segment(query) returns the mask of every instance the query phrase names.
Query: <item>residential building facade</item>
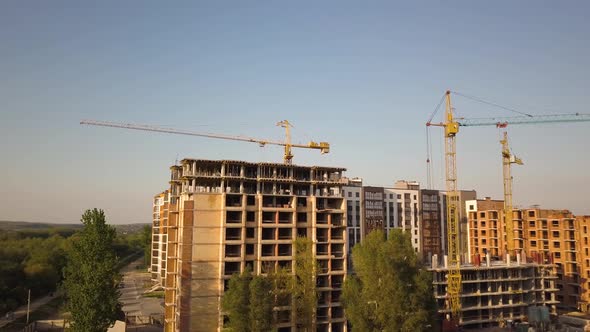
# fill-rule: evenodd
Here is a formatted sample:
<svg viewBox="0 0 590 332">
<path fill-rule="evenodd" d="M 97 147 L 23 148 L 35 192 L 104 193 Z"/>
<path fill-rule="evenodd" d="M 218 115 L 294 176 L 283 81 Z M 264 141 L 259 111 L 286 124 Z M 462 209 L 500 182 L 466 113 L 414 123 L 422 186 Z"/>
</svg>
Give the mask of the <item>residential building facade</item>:
<svg viewBox="0 0 590 332">
<path fill-rule="evenodd" d="M 165 331 L 187 331 L 191 330 L 222 331 L 224 319 L 221 309 L 221 299 L 232 275 L 250 268 L 254 273 L 265 274 L 280 267 L 293 272 L 293 240 L 301 235 L 313 240 L 313 248 L 319 269 L 317 280 L 319 294 L 316 325 L 318 331 L 346 331 L 344 312 L 340 301 L 341 289 L 347 269 L 346 203 L 342 194 L 344 168 L 298 166 L 270 163 L 250 163 L 242 161 L 183 159 L 180 166 L 172 166 L 171 171 L 168 229 L 167 267 L 165 281 Z M 294 314 L 288 305 L 275 312 L 278 331 L 297 331 Z"/>
<path fill-rule="evenodd" d="M 560 303 L 558 307 L 569 310 L 575 310 L 579 307 L 580 297 L 583 292 L 580 274 L 580 258 L 577 229 L 575 216 L 569 210 L 551 210 L 535 207 L 526 209 L 517 209 L 513 210 L 514 244 L 515 252 L 509 254 L 513 255 L 523 251 L 528 257 L 532 257 L 540 262 L 554 265 L 554 272 L 556 276 L 557 299 Z M 506 229 L 504 222 L 503 201 L 487 200 L 474 200 L 466 202 L 466 209 L 469 214 L 469 250 L 472 255 L 489 253 L 498 260 L 507 255 Z"/>
<path fill-rule="evenodd" d="M 167 240 L 167 224 L 169 200 L 169 192 L 167 190 L 154 197 L 153 210 L 152 235 L 151 262 L 150 271 L 152 280 L 160 285 L 166 274 Z"/>
</svg>

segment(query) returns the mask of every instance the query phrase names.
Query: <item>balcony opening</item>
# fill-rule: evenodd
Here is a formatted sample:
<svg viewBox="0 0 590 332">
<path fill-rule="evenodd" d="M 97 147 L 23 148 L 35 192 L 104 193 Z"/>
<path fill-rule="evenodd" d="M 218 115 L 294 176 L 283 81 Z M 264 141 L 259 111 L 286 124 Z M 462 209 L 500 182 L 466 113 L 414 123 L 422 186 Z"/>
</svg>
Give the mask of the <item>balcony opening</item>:
<svg viewBox="0 0 590 332">
<path fill-rule="evenodd" d="M 225 257 L 240 257 L 241 255 L 241 245 L 226 245 L 225 248 Z"/>
<path fill-rule="evenodd" d="M 302 207 L 307 207 L 307 197 L 297 197 L 297 207 L 304 208 Z"/>
<path fill-rule="evenodd" d="M 246 235 L 247 239 L 254 239 L 255 237 L 255 228 L 248 227 L 247 229 L 246 227 Z"/>
<path fill-rule="evenodd" d="M 253 244 L 246 244 L 246 255 L 254 255 L 255 253 L 255 245 Z"/>
<path fill-rule="evenodd" d="M 244 174 L 246 178 L 254 178 L 254 180 L 257 176 L 257 166 L 247 166 L 246 165 Z"/>
<path fill-rule="evenodd" d="M 272 244 L 263 244 L 262 247 L 262 256 L 267 256 L 265 257 L 271 256 L 275 256 L 276 245 Z"/>
<path fill-rule="evenodd" d="M 316 229 L 316 240 L 319 242 L 323 243 L 328 242 L 328 229 L 323 228 L 320 228 Z"/>
<path fill-rule="evenodd" d="M 335 288 L 341 288 L 343 283 L 343 279 L 344 277 L 340 275 L 335 275 L 333 276 L 332 277 L 332 287 Z"/>
<path fill-rule="evenodd" d="M 295 180 L 300 181 L 310 181 L 310 171 L 307 169 L 299 169 L 297 168 L 293 170 L 293 176 Z"/>
<path fill-rule="evenodd" d="M 241 211 L 226 211 L 226 223 L 242 223 L 242 216 Z"/>
<path fill-rule="evenodd" d="M 240 228 L 226 228 L 226 233 L 225 240 L 227 241 L 240 240 L 241 238 L 241 233 L 242 229 Z"/>
<path fill-rule="evenodd" d="M 344 231 L 340 229 L 338 230 L 333 230 L 332 235 L 332 239 L 335 240 L 342 240 L 344 235 Z"/>
<path fill-rule="evenodd" d="M 331 254 L 335 256 L 336 257 L 342 257 L 344 253 L 344 245 L 342 244 L 332 244 L 331 247 Z"/>
<path fill-rule="evenodd" d="M 297 236 L 300 237 L 307 237 L 307 228 L 303 228 L 299 227 L 298 229 L 297 227 Z"/>
<path fill-rule="evenodd" d="M 262 222 L 265 223 L 275 223 L 276 217 L 277 219 L 277 213 L 275 212 L 263 211 L 262 214 Z"/>
<path fill-rule="evenodd" d="M 254 195 L 247 195 L 246 202 L 248 207 L 249 206 L 255 206 L 256 204 L 256 200 Z"/>
<path fill-rule="evenodd" d="M 331 220 L 332 225 L 338 227 L 343 226 L 343 215 L 341 214 L 333 214 Z"/>
<path fill-rule="evenodd" d="M 247 211 L 246 214 L 246 222 L 254 222 L 256 221 L 255 216 L 255 212 L 253 211 Z"/>
<path fill-rule="evenodd" d="M 290 224 L 293 222 L 292 219 L 292 213 L 290 212 L 279 212 L 278 216 L 279 220 L 279 223 L 286 224 Z"/>
<path fill-rule="evenodd" d="M 280 208 L 290 208 L 291 206 L 291 198 L 289 197 L 276 197 L 276 206 Z M 285 194 L 287 194 L 286 192 Z"/>
<path fill-rule="evenodd" d="M 224 275 L 226 276 L 230 276 L 234 274 L 235 273 L 240 273 L 240 262 L 225 262 L 224 267 Z"/>
<path fill-rule="evenodd" d="M 323 288 L 328 287 L 329 287 L 328 276 L 318 276 L 316 280 L 317 287 Z"/>
<path fill-rule="evenodd" d="M 343 271 L 344 264 L 344 260 L 332 260 L 332 271 Z"/>
<path fill-rule="evenodd" d="M 298 212 L 297 215 L 297 222 L 300 223 L 306 223 L 307 221 L 307 213 L 305 212 Z"/>
<path fill-rule="evenodd" d="M 279 244 L 278 247 L 278 255 L 281 256 L 291 256 L 292 252 L 291 249 L 291 244 Z"/>
<path fill-rule="evenodd" d="M 275 240 L 275 238 L 276 228 L 263 228 L 262 231 L 262 240 Z"/>
<path fill-rule="evenodd" d="M 332 310 L 332 317 L 333 319 L 338 318 L 343 318 L 344 316 L 343 309 L 340 307 L 333 307 Z M 333 302 L 339 302 L 339 297 L 338 300 L 334 299 L 334 296 L 332 299 Z"/>
<path fill-rule="evenodd" d="M 328 265 L 328 261 L 326 260 L 318 260 L 318 271 L 320 274 L 324 274 L 328 273 L 329 269 Z"/>
<path fill-rule="evenodd" d="M 288 240 L 292 239 L 292 229 L 290 228 L 280 228 L 278 229 L 279 235 L 279 240 Z"/>
</svg>

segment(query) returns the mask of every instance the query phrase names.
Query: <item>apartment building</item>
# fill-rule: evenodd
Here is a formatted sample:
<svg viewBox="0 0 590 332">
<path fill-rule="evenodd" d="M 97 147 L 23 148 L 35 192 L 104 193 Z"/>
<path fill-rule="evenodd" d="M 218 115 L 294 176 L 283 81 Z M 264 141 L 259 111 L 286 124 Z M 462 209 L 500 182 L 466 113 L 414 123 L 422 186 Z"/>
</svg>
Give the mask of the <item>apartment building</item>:
<svg viewBox="0 0 590 332">
<path fill-rule="evenodd" d="M 350 179 L 346 179 L 345 187 L 343 187 L 343 196 L 345 197 L 347 208 L 347 248 L 346 248 L 348 255 L 348 269 L 350 272 L 352 267 L 351 254 L 352 247 L 361 242 L 361 217 L 363 213 L 361 206 L 362 198 L 361 200 L 362 190 L 362 179 L 358 178 L 354 178 Z"/>
<path fill-rule="evenodd" d="M 442 248 L 442 237 L 444 229 L 441 210 L 442 204 L 440 201 L 440 194 L 438 190 L 432 190 L 422 189 L 420 192 L 420 218 L 419 223 L 421 226 L 420 233 L 422 246 L 421 251 L 424 259 L 428 259 L 434 255 L 442 257 L 443 253 Z"/>
<path fill-rule="evenodd" d="M 421 251 L 420 215 L 419 210 L 420 191 L 418 182 L 399 181 L 392 187 L 363 186 L 360 178 L 347 179 L 343 190 L 347 205 L 348 227 L 348 252 L 371 231 L 377 229 L 382 230 L 387 234 L 394 228 L 401 228 L 412 235 L 412 244 L 417 252 Z"/>
<path fill-rule="evenodd" d="M 590 232 L 590 216 L 576 216 L 575 224 L 576 226 L 576 232 L 579 248 L 578 254 L 579 256 L 579 265 L 581 270 L 580 281 L 581 290 L 578 309 L 583 312 L 590 312 L 590 246 L 589 242 Z"/>
<path fill-rule="evenodd" d="M 317 331 L 346 331 L 344 314 L 340 301 L 341 288 L 347 269 L 346 203 L 342 194 L 344 168 L 299 166 L 270 163 L 251 163 L 242 161 L 183 159 L 180 166 L 172 166 L 169 192 L 167 265 L 165 281 L 165 331 L 221 331 L 224 318 L 221 312 L 221 299 L 232 274 L 241 272 L 248 267 L 256 273 L 263 274 L 280 267 L 293 271 L 292 241 L 299 235 L 313 239 L 313 248 L 319 267 L 317 282 L 319 294 L 317 314 Z M 276 313 L 278 331 L 295 331 L 294 313 L 287 307 L 282 307 Z"/>
<path fill-rule="evenodd" d="M 461 297 L 461 314 L 459 325 L 472 329 L 478 329 L 497 326 L 510 321 L 516 322 L 527 321 L 528 307 L 546 307 L 546 311 L 554 314 L 556 310 L 555 306 L 558 302 L 556 296 L 555 275 L 551 273 L 553 265 L 549 264 L 540 264 L 524 254 L 517 257 L 514 261 L 506 260 L 493 260 L 490 254 L 475 262 L 462 264 L 460 272 L 462 284 Z M 434 294 L 439 310 L 439 314 L 443 316 L 450 313 L 448 306 L 447 283 L 448 267 L 445 259 L 441 261 L 439 256 L 434 254 L 430 270 L 433 274 L 433 284 Z"/>
<path fill-rule="evenodd" d="M 465 209 L 461 208 L 459 211 L 459 227 L 460 231 L 459 242 L 459 249 L 462 256 L 467 257 L 469 245 L 468 242 L 468 217 Z M 448 252 L 447 226 L 446 222 L 447 218 L 447 204 L 446 202 L 447 196 L 445 191 L 440 191 L 440 199 L 442 206 L 442 219 L 445 221 L 442 223 L 443 229 L 442 245 L 444 249 L 444 252 Z M 475 200 L 477 195 L 475 190 L 459 190 L 459 206 L 461 207 L 465 206 L 465 202 L 471 200 Z"/>
<path fill-rule="evenodd" d="M 153 208 L 152 237 L 151 264 L 150 268 L 152 281 L 160 284 L 165 277 L 166 272 L 167 242 L 167 224 L 169 200 L 169 192 L 167 190 L 154 197 Z"/>
<path fill-rule="evenodd" d="M 527 256 L 536 257 L 541 262 L 555 265 L 557 296 L 560 308 L 576 310 L 579 306 L 580 296 L 582 292 L 579 261 L 580 257 L 575 218 L 569 210 L 548 210 L 535 207 L 527 209 L 517 209 L 513 211 L 514 247 L 516 252 L 524 252 Z M 494 201 L 487 198 L 484 200 L 475 200 L 466 202 L 466 209 L 469 214 L 469 250 L 472 255 L 490 253 L 496 260 L 506 256 L 506 235 L 502 201 Z"/>
<path fill-rule="evenodd" d="M 422 246 L 419 208 L 420 190 L 420 186 L 418 182 L 412 181 L 401 180 L 395 182 L 390 194 L 389 197 L 391 199 L 395 198 L 395 208 L 394 210 L 397 216 L 397 223 L 394 223 L 394 227 L 400 227 L 406 232 L 410 232 L 412 245 L 416 252 L 421 252 Z"/>
</svg>

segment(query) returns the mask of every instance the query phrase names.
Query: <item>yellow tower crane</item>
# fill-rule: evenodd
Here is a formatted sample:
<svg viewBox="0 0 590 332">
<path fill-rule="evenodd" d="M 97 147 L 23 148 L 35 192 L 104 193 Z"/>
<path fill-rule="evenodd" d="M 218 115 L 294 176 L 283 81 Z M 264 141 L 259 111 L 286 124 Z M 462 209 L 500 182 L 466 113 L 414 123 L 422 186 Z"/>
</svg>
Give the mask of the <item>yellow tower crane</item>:
<svg viewBox="0 0 590 332">
<path fill-rule="evenodd" d="M 508 136 L 506 131 L 503 132 L 503 137 L 500 141 L 502 148 L 503 179 L 504 189 L 504 223 L 506 230 L 506 243 L 507 253 L 514 256 L 514 235 L 513 212 L 513 196 L 512 189 L 513 179 L 511 173 L 511 165 L 514 164 L 523 165 L 522 160 L 511 153 L 508 141 Z"/>
<path fill-rule="evenodd" d="M 445 110 L 445 123 L 435 123 L 427 122 L 427 126 L 439 126 L 444 127 L 445 149 L 445 170 L 447 217 L 448 268 L 447 285 L 448 303 L 454 320 L 459 321 L 461 306 L 460 300 L 461 284 L 459 241 L 459 194 L 457 184 L 456 153 L 456 135 L 459 131 L 459 123 L 455 120 L 451 103 L 451 92 L 447 91 L 445 94 L 446 105 Z"/>
<path fill-rule="evenodd" d="M 522 114 L 522 116 L 463 119 L 465 118 L 455 118 L 451 101 L 451 91 L 446 91 L 445 95 L 431 115 L 426 125 L 427 127 L 434 126 L 444 127 L 445 151 L 445 173 L 447 214 L 448 266 L 447 284 L 448 306 L 454 320 L 459 324 L 461 319 L 461 275 L 459 213 L 460 203 L 457 182 L 456 147 L 456 136 L 461 126 L 495 126 L 499 128 L 504 128 L 508 125 L 525 124 L 574 122 L 590 121 L 590 114 L 575 113 L 571 114 L 557 114 L 533 116 L 477 98 L 454 92 L 452 93 L 457 95 L 506 110 Z M 508 145 L 507 133 L 501 141 L 503 147 L 502 151 L 504 170 L 504 176 L 505 216 L 509 216 L 506 222 L 507 228 L 507 243 L 511 244 L 509 248 L 514 248 L 514 238 L 512 218 L 512 187 L 511 164 L 516 163 L 521 165 L 522 161 L 511 155 Z M 445 109 L 444 122 L 432 123 L 433 118 L 444 100 L 446 106 Z M 430 143 L 428 142 L 427 152 L 428 178 L 430 184 Z M 427 140 L 430 138 L 427 130 Z"/>
<path fill-rule="evenodd" d="M 291 143 L 290 129 L 292 126 L 288 120 L 279 121 L 276 125 L 285 128 L 286 134 L 285 142 L 276 141 L 240 136 L 235 136 L 223 134 L 206 133 L 202 133 L 185 130 L 181 130 L 148 125 L 119 123 L 90 120 L 84 120 L 79 123 L 85 125 L 108 127 L 147 131 L 175 134 L 204 137 L 218 139 L 241 141 L 257 143 L 262 147 L 268 144 L 273 145 L 284 146 L 284 154 L 283 159 L 285 164 L 291 165 L 293 157 L 292 148 L 296 148 L 319 149 L 322 155 L 330 152 L 330 144 L 327 142 L 317 142 L 311 141 L 307 144 L 295 144 Z"/>
</svg>

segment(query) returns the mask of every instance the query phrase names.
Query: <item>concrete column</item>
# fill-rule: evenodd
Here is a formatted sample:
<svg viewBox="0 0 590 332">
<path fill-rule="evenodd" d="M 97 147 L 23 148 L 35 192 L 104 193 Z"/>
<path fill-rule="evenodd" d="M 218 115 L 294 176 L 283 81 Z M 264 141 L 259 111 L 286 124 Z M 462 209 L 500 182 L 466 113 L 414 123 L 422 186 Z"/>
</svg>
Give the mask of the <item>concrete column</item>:
<svg viewBox="0 0 590 332">
<path fill-rule="evenodd" d="M 506 262 L 507 266 L 510 266 L 511 260 L 510 254 L 506 254 Z"/>
<path fill-rule="evenodd" d="M 521 263 L 521 252 L 518 252 L 516 256 L 517 261 L 517 265 L 520 265 Z"/>
<path fill-rule="evenodd" d="M 448 256 L 446 255 L 444 255 L 444 267 L 447 268 L 448 268 Z"/>
<path fill-rule="evenodd" d="M 487 267 L 490 267 L 491 265 L 491 259 L 489 251 L 486 255 L 486 261 Z"/>
<path fill-rule="evenodd" d="M 431 268 L 435 269 L 436 268 L 438 267 L 438 256 L 439 255 L 435 254 L 433 256 L 432 254 L 431 261 Z"/>
</svg>

